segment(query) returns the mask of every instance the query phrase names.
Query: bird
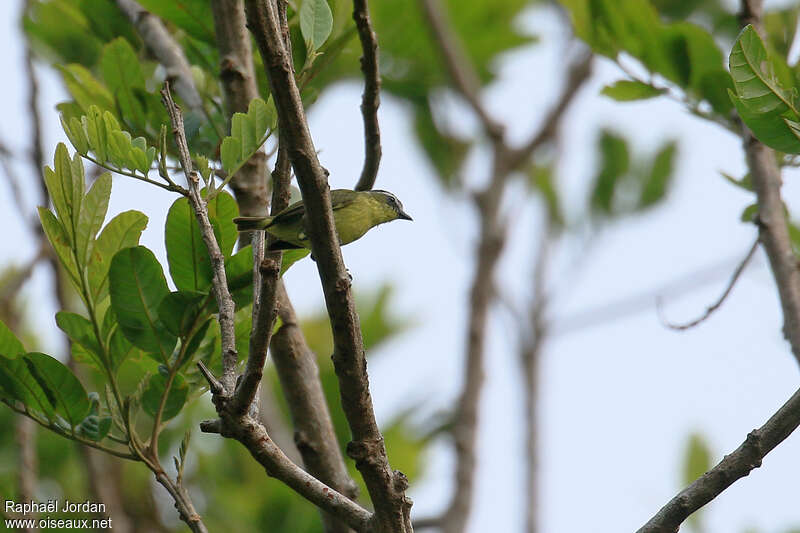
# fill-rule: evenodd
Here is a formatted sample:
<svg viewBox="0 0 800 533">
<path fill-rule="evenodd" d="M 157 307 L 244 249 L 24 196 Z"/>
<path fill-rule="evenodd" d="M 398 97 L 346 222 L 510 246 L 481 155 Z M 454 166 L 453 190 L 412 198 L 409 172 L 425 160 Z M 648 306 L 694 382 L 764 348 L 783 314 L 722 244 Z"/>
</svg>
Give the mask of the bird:
<svg viewBox="0 0 800 533">
<path fill-rule="evenodd" d="M 383 190 L 355 191 L 347 189 L 331 190 L 331 199 L 335 226 L 340 245 L 346 245 L 358 239 L 375 226 L 398 219 L 413 220 L 403 209 L 402 203 L 393 193 Z M 312 248 L 307 234 L 304 202 L 302 200 L 292 204 L 274 216 L 258 217 L 239 217 L 232 219 L 239 231 L 249 231 L 264 230 L 276 238 L 268 247 L 269 251 Z"/>
</svg>

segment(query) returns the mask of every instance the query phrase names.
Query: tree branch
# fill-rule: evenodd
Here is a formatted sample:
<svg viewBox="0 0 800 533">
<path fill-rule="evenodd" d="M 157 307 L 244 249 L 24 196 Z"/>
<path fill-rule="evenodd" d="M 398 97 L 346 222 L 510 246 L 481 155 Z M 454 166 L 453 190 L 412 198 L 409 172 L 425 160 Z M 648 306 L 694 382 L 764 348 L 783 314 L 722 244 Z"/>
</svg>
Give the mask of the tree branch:
<svg viewBox="0 0 800 533">
<path fill-rule="evenodd" d="M 160 19 L 146 10 L 134 0 L 116 0 L 116 4 L 134 26 L 145 45 L 166 71 L 166 78 L 187 107 L 193 110 L 202 110 L 202 100 L 195 86 L 189 63 L 179 45 L 172 37 Z"/>
<path fill-rule="evenodd" d="M 321 508 L 331 513 L 362 531 L 370 519 L 370 513 L 307 473 L 290 461 L 272 441 L 263 426 L 245 412 L 241 413 L 232 394 L 236 357 L 233 315 L 234 304 L 227 287 L 223 259 L 208 216 L 206 204 L 200 195 L 198 174 L 192 169 L 180 110 L 171 98 L 168 81 L 160 93 L 171 120 L 180 159 L 189 185 L 190 203 L 198 221 L 203 238 L 208 250 L 214 274 L 212 281 L 218 307 L 223 355 L 223 381 L 218 381 L 202 363 L 198 363 L 199 369 L 209 383 L 220 419 L 200 424 L 202 431 L 216 433 L 239 440 L 265 468 L 268 474 L 279 479 Z M 163 472 L 156 472 L 158 481 L 170 492 L 177 503 L 181 502 L 182 487 L 173 485 Z M 228 370 L 231 375 L 227 382 L 225 374 Z M 192 524 L 190 513 L 187 523 Z"/>
<path fill-rule="evenodd" d="M 791 244 L 788 228 L 788 223 L 780 190 L 782 184 L 781 173 L 772 150 L 756 139 L 746 127 L 742 124 L 744 149 L 758 203 L 758 222 L 760 239 L 768 258 L 776 283 L 784 317 L 783 334 L 789 342 L 795 358 L 800 362 L 800 271 Z M 761 33 L 762 0 L 742 0 L 741 4 L 740 21 L 741 25 L 751 24 Z"/>
<path fill-rule="evenodd" d="M 445 66 L 456 89 L 472 108 L 483 125 L 485 130 L 492 140 L 501 140 L 504 134 L 504 127 L 490 116 L 484 106 L 480 96 L 480 81 L 464 49 L 463 44 L 455 33 L 439 0 L 419 0 L 434 41 L 443 57 Z"/>
<path fill-rule="evenodd" d="M 270 438 L 263 427 L 250 417 L 246 415 L 234 424 L 223 424 L 222 435 L 240 441 L 263 467 L 268 475 L 281 481 L 315 505 L 339 519 L 357 531 L 372 531 L 370 527 L 372 514 L 345 496 L 329 487 L 292 462 Z"/>
<path fill-rule="evenodd" d="M 526 145 L 519 149 L 509 148 L 504 139 L 504 128 L 491 117 L 481 101 L 479 80 L 474 68 L 469 61 L 438 0 L 420 0 L 425 17 L 454 87 L 471 106 L 492 143 L 493 157 L 491 176 L 487 187 L 475 195 L 475 202 L 480 218 L 481 228 L 476 254 L 477 264 L 470 292 L 470 312 L 467 331 L 467 351 L 464 382 L 452 430 L 456 453 L 455 491 L 441 522 L 444 533 L 462 533 L 466 528 L 473 497 L 477 458 L 476 445 L 479 406 L 484 380 L 484 355 L 488 315 L 494 295 L 494 273 L 507 239 L 506 225 L 501 216 L 500 210 L 509 175 L 529 158 L 537 147 L 555 137 L 563 114 L 590 73 L 590 58 L 584 57 L 570 68 L 566 85 L 559 99 L 538 131 Z"/>
<path fill-rule="evenodd" d="M 306 211 L 307 230 L 321 280 L 333 332 L 334 344 L 333 361 L 339 380 L 342 405 L 354 439 L 348 446 L 348 455 L 356 460 L 356 466 L 362 474 L 375 509 L 376 528 L 383 532 L 407 532 L 410 528 L 409 514 L 411 503 L 403 494 L 408 484 L 405 476 L 390 469 L 382 436 L 376 423 L 369 390 L 363 341 L 347 274 L 334 227 L 327 174 L 318 161 L 293 73 L 291 61 L 284 46 L 275 7 L 270 1 L 246 0 L 247 23 L 256 40 L 269 78 L 270 86 L 278 114 L 281 137 L 285 138 L 288 151 L 302 194 Z"/>
<path fill-rule="evenodd" d="M 759 467 L 764 457 L 794 431 L 800 424 L 800 389 L 792 396 L 764 425 L 748 434 L 744 442 L 734 451 L 722 459 L 714 468 L 707 472 L 678 494 L 663 507 L 637 533 L 656 533 L 677 532 L 680 525 L 689 515 L 714 499 L 737 480 L 748 475 L 752 470 Z"/>
<path fill-rule="evenodd" d="M 380 103 L 380 88 L 381 84 L 378 59 L 378 44 L 376 36 L 371 24 L 368 5 L 368 0 L 353 0 L 353 18 L 357 28 L 362 48 L 363 54 L 360 61 L 365 83 L 361 106 L 364 126 L 365 158 L 361 175 L 355 187 L 357 191 L 370 190 L 374 185 L 378 171 L 382 153 L 380 133 L 377 113 Z"/>
<path fill-rule="evenodd" d="M 708 319 L 716 310 L 720 308 L 729 295 L 759 246 L 760 240 L 756 239 L 745 257 L 740 263 L 735 270 L 724 291 L 717 301 L 707 308 L 705 312 L 699 317 L 689 322 L 682 324 L 671 323 L 661 316 L 660 300 L 656 302 L 662 324 L 671 329 L 681 331 L 693 328 Z"/>
<path fill-rule="evenodd" d="M 217 242 L 209 219 L 205 201 L 200 195 L 198 174 L 193 169 L 190 154 L 186 140 L 181 112 L 171 97 L 168 81 L 161 90 L 162 101 L 170 117 L 174 136 L 183 170 L 189 187 L 189 200 L 199 224 L 203 240 L 208 250 L 213 272 L 213 290 L 219 311 L 218 315 L 221 333 L 223 373 L 221 382 L 225 395 L 233 395 L 235 380 L 235 372 L 238 356 L 235 344 L 234 315 L 235 307 L 229 291 L 224 266 L 224 259 Z"/>
<path fill-rule="evenodd" d="M 259 96 L 254 69 L 250 37 L 246 29 L 244 8 L 241 0 L 214 0 L 211 4 L 220 59 L 220 74 L 228 119 L 236 112 L 246 112 L 251 101 Z M 234 177 L 231 183 L 242 216 L 265 216 L 268 211 L 267 176 L 267 160 L 262 148 L 247 161 Z"/>
</svg>

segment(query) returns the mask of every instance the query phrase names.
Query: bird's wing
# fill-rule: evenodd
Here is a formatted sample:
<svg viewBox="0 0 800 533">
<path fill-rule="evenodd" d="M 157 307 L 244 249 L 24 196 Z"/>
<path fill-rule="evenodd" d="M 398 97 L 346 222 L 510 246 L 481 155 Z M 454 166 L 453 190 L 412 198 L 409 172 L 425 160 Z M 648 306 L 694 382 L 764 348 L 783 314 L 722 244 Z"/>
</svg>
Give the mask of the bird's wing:
<svg viewBox="0 0 800 533">
<path fill-rule="evenodd" d="M 305 216 L 305 207 L 302 200 L 292 204 L 275 216 L 269 225 L 288 225 L 298 221 Z M 332 208 L 335 211 L 349 205 L 354 201 L 355 197 L 352 190 L 338 189 L 331 191 Z"/>
</svg>

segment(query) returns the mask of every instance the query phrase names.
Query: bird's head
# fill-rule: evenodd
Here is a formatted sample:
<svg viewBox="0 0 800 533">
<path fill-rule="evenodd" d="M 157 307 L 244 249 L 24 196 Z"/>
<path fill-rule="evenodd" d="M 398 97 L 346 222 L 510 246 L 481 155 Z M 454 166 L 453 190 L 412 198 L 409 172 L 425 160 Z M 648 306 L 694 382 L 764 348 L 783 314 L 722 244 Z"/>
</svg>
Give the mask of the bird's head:
<svg viewBox="0 0 800 533">
<path fill-rule="evenodd" d="M 377 219 L 376 223 L 378 224 L 398 219 L 409 220 L 413 220 L 411 216 L 404 212 L 402 204 L 398 198 L 391 192 L 380 190 L 367 191 L 373 201 L 375 214 Z"/>
</svg>

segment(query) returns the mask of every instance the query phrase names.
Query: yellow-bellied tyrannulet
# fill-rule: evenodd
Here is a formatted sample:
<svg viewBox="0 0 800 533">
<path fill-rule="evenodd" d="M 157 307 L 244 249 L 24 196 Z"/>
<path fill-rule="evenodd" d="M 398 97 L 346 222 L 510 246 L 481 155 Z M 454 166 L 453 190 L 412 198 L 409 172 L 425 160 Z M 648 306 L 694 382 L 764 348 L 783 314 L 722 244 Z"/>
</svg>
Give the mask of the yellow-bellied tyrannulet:
<svg viewBox="0 0 800 533">
<path fill-rule="evenodd" d="M 380 190 L 358 191 L 341 189 L 330 191 L 335 225 L 341 246 L 358 239 L 374 226 L 397 219 L 413 220 L 410 216 L 404 212 L 401 202 L 392 193 Z M 300 201 L 292 204 L 276 215 L 265 217 L 239 217 L 234 219 L 239 231 L 265 230 L 278 239 L 269 246 L 269 250 L 278 250 L 300 248 L 310 249 L 310 242 L 307 235 L 304 203 Z"/>
</svg>

